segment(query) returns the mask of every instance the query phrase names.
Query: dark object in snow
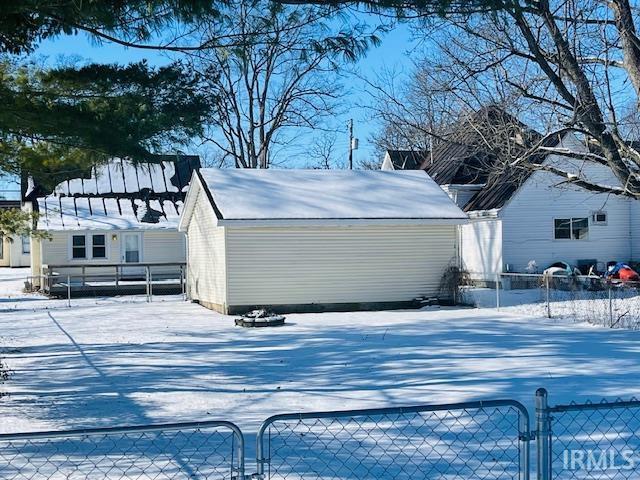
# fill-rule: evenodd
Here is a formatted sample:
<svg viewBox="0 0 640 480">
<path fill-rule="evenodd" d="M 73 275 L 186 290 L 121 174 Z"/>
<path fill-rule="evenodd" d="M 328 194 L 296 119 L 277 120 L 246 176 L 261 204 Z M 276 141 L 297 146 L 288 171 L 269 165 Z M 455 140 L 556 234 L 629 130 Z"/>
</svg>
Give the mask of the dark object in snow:
<svg viewBox="0 0 640 480">
<path fill-rule="evenodd" d="M 439 305 L 440 303 L 439 299 L 438 298 L 428 297 L 417 297 L 414 301 L 418 303 L 420 307 L 426 306 L 430 306 Z"/>
<path fill-rule="evenodd" d="M 235 320 L 235 325 L 249 328 L 253 328 L 275 326 L 280 326 L 285 324 L 285 317 L 280 315 L 273 314 L 264 309 L 260 309 L 258 310 L 254 310 Z"/>
</svg>

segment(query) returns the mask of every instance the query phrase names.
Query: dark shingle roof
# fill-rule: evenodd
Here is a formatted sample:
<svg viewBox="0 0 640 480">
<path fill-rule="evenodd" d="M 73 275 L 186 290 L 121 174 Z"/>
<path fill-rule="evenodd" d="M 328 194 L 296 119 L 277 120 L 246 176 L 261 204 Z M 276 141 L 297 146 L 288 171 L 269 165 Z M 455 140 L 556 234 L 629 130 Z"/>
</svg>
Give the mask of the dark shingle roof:
<svg viewBox="0 0 640 480">
<path fill-rule="evenodd" d="M 386 150 L 389 156 L 395 170 L 415 170 L 420 169 L 421 164 L 423 163 L 428 156 L 429 152 L 425 151 L 397 150 Z"/>
<path fill-rule="evenodd" d="M 485 184 L 491 175 L 504 161 L 506 156 L 512 156 L 515 150 L 525 150 L 532 137 L 539 138 L 538 134 L 498 107 L 490 106 L 466 116 L 452 126 L 448 133 L 434 146 L 432 159 L 427 159 L 421 166 L 438 184 Z"/>
<path fill-rule="evenodd" d="M 502 207 L 529 177 L 533 173 L 533 169 L 522 166 L 512 166 L 513 161 L 535 146 L 543 136 L 500 108 L 493 106 L 489 106 L 463 118 L 452 126 L 449 131 L 433 148 L 433 155 L 429 152 L 394 151 L 402 153 L 403 157 L 424 158 L 419 168 L 424 169 L 439 185 L 462 184 L 484 184 L 483 188 L 476 193 L 463 208 L 466 212 L 498 209 Z M 546 138 L 541 146 L 552 147 L 559 143 L 560 139 L 558 135 Z M 545 152 L 540 152 L 527 161 L 537 163 L 542 162 L 546 156 Z"/>
<path fill-rule="evenodd" d="M 10 209 L 21 208 L 21 204 L 20 200 L 14 200 L 0 199 L 0 208 L 3 209 Z"/>
<path fill-rule="evenodd" d="M 492 173 L 487 180 L 486 185 L 475 195 L 470 200 L 462 209 L 467 212 L 473 211 L 492 210 L 502 208 L 512 196 L 533 173 L 534 169 L 525 167 L 513 166 L 507 166 Z M 557 145 L 560 141 L 562 137 L 553 135 L 549 137 L 543 142 L 542 146 L 547 147 L 552 147 Z M 546 157 L 545 153 L 535 154 L 528 161 L 528 163 L 541 163 Z"/>
</svg>

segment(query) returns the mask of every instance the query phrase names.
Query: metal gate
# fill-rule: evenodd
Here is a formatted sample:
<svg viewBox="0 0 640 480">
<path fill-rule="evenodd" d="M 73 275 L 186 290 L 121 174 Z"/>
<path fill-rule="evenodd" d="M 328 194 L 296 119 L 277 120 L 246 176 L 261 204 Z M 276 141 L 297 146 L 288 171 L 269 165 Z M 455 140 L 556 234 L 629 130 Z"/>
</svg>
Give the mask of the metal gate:
<svg viewBox="0 0 640 480">
<path fill-rule="evenodd" d="M 221 421 L 182 423 L 147 426 L 9 434 L 0 435 L 0 479 L 152 479 L 156 480 L 205 478 L 220 479 L 244 479 L 244 440 L 241 432 L 233 423 Z"/>
<path fill-rule="evenodd" d="M 529 416 L 527 410 L 518 402 L 510 400 L 491 401 L 438 405 L 317 413 L 276 415 L 266 420 L 258 432 L 257 441 L 257 473 L 267 479 L 301 478 L 372 479 L 458 478 L 471 479 L 528 479 L 529 467 Z"/>
</svg>

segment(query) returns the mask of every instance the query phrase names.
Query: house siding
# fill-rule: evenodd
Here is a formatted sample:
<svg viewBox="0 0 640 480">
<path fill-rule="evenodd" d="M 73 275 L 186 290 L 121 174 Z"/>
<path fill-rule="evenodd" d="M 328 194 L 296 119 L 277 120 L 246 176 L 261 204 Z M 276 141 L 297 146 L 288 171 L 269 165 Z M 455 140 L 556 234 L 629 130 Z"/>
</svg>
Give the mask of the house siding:
<svg viewBox="0 0 640 480">
<path fill-rule="evenodd" d="M 41 256 L 32 255 L 34 274 L 40 274 L 42 265 L 86 266 L 90 265 L 95 266 L 105 264 L 122 263 L 121 248 L 121 238 L 123 231 L 84 231 L 57 231 L 49 232 L 50 238 L 35 242 L 32 246 L 32 251 L 37 247 L 37 243 L 41 244 Z M 175 230 L 146 230 L 141 232 L 142 236 L 142 255 L 141 262 L 150 263 L 164 262 L 168 263 L 177 262 L 186 262 L 186 241 L 183 234 Z M 74 234 L 106 234 L 107 250 L 107 259 L 70 259 L 69 247 L 70 237 Z M 91 269 L 88 273 L 96 274 L 103 273 L 112 273 L 112 270 Z M 156 268 L 152 272 L 161 273 L 161 269 Z"/>
<path fill-rule="evenodd" d="M 580 260 L 596 259 L 602 265 L 609 261 L 630 261 L 632 256 L 633 225 L 638 222 L 632 221 L 631 210 L 637 208 L 629 203 L 635 201 L 613 195 L 593 193 L 578 187 L 563 185 L 560 177 L 540 170 L 531 176 L 502 210 L 500 214 L 503 224 L 503 263 L 509 264 L 511 271 L 523 271 L 530 260 L 535 260 L 540 270 L 555 262 L 561 260 L 575 265 Z M 554 240 L 554 218 L 590 217 L 590 214 L 599 210 L 607 211 L 607 225 L 594 225 L 590 218 L 588 238 L 583 240 Z M 603 184 L 616 185 L 617 181 L 607 167 L 586 162 L 580 162 L 552 155 L 549 161 L 559 166 L 575 171 L 579 171 L 587 178 Z"/>
<path fill-rule="evenodd" d="M 502 250 L 502 221 L 499 219 L 473 219 L 468 224 L 460 226 L 460 252 L 463 268 L 471 274 L 472 278 L 480 278 L 484 279 L 488 273 L 489 275 L 501 272 L 503 267 Z"/>
<path fill-rule="evenodd" d="M 0 239 L 2 249 L 0 251 L 0 266 L 5 267 L 10 266 L 11 243 L 8 236 L 2 236 Z"/>
<path fill-rule="evenodd" d="M 206 196 L 199 186 L 195 192 L 196 196 L 194 207 L 187 231 L 188 247 L 187 286 L 188 297 L 216 310 L 224 311 L 226 302 L 225 228 L 215 225 L 215 216 Z"/>
<path fill-rule="evenodd" d="M 0 255 L 0 266 L 9 267 L 26 267 L 30 266 L 30 254 L 24 254 L 22 251 L 22 240 L 20 235 L 6 235 L 1 238 L 2 246 L 2 255 Z"/>
<path fill-rule="evenodd" d="M 635 261 L 640 261 L 640 201 L 629 200 L 630 229 L 631 235 L 631 259 Z"/>
<path fill-rule="evenodd" d="M 227 297 L 229 306 L 250 305 L 290 305 L 393 302 L 410 301 L 420 295 L 436 295 L 444 269 L 456 259 L 456 226 L 364 226 L 359 227 L 307 227 L 251 228 L 227 227 L 226 242 L 228 288 Z"/>
</svg>

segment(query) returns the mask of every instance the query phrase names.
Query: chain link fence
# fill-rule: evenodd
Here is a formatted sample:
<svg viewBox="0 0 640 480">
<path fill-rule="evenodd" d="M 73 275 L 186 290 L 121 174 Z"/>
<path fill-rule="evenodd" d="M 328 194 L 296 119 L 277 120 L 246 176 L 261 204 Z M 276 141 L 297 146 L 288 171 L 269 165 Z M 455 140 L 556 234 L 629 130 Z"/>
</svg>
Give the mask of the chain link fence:
<svg viewBox="0 0 640 480">
<path fill-rule="evenodd" d="M 446 478 L 457 479 L 528 479 L 528 451 L 529 419 L 526 409 L 516 401 L 493 401 L 436 406 L 307 414 L 280 415 L 267 419 L 257 435 L 258 472 L 266 479 L 382 479 Z"/>
<path fill-rule="evenodd" d="M 79 479 L 103 480 L 120 479 L 158 480 L 171 479 L 244 479 L 244 441 L 240 430 L 233 424 L 226 422 L 202 422 L 151 426 L 0 435 L 0 478 L 20 480 Z"/>
<path fill-rule="evenodd" d="M 623 480 L 640 478 L 640 400 L 591 403 L 574 403 L 563 405 L 547 406 L 547 392 L 541 388 L 538 392 L 539 447 L 540 457 L 539 476 L 542 480 L 559 479 Z"/>
<path fill-rule="evenodd" d="M 497 308 L 533 316 L 544 316 L 550 318 L 565 318 L 613 328 L 623 328 L 636 329 L 640 328 L 640 282 L 624 282 L 592 276 L 566 275 L 547 276 L 536 274 L 520 274 L 504 273 L 495 276 L 493 281 L 486 282 L 484 287 L 470 286 L 462 287 L 461 293 L 462 303 L 485 308 Z"/>
<path fill-rule="evenodd" d="M 640 478 L 640 401 L 636 400 L 549 406 L 545 389 L 536 391 L 535 427 L 531 430 L 528 410 L 518 401 L 502 400 L 378 409 L 284 414 L 268 418 L 259 429 L 256 438 L 256 474 L 246 476 L 244 436 L 233 423 L 220 421 L 130 427 L 12 434 L 0 434 L 0 478 L 36 480 L 63 479 L 226 479 L 230 480 L 321 479 L 361 480 L 374 479 L 402 479 L 495 480 L 510 479 L 527 480 L 530 475 L 531 450 L 534 445 L 537 480 L 626 480 Z"/>
</svg>

